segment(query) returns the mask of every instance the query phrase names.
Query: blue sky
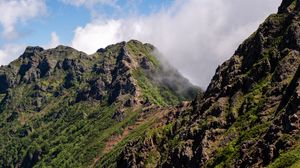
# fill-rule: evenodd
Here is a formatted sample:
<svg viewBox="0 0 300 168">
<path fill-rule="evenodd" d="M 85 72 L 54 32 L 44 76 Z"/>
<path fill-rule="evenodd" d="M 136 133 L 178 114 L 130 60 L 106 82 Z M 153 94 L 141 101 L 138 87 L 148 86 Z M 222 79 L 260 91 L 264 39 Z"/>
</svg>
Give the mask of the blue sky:
<svg viewBox="0 0 300 168">
<path fill-rule="evenodd" d="M 155 12 L 160 10 L 162 8 L 167 8 L 172 2 L 172 0 L 122 0 L 117 1 L 116 4 L 111 5 L 109 4 L 102 4 L 101 2 L 93 4 L 93 10 L 89 7 L 82 5 L 78 6 L 67 3 L 62 0 L 45 0 L 46 7 L 46 12 L 39 16 L 39 15 L 26 22 L 20 22 L 15 25 L 17 30 L 20 35 L 18 38 L 10 39 L 0 38 L 0 45 L 7 43 L 11 43 L 33 45 L 40 45 L 47 44 L 51 39 L 50 33 L 55 32 L 59 37 L 60 43 L 64 44 L 68 44 L 71 40 L 74 35 L 74 30 L 79 26 L 83 26 L 90 21 L 95 17 L 103 17 L 103 21 L 105 19 L 118 18 L 116 19 L 127 17 L 134 14 L 139 15 L 148 15 Z M 98 16 L 93 16 L 92 11 L 96 11 Z M 3 31 L 3 27 L 1 27 L 1 31 Z"/>
<path fill-rule="evenodd" d="M 241 42 L 256 30 L 268 15 L 276 12 L 281 0 L 159 0 L 0 0 L 0 65 L 7 64 L 21 55 L 26 46 L 41 46 L 47 49 L 61 44 L 70 46 L 78 50 L 91 54 L 98 49 L 117 42 L 135 39 L 154 44 L 164 58 L 168 61 L 193 83 L 205 88 L 213 75 L 217 66 L 230 57 Z"/>
</svg>

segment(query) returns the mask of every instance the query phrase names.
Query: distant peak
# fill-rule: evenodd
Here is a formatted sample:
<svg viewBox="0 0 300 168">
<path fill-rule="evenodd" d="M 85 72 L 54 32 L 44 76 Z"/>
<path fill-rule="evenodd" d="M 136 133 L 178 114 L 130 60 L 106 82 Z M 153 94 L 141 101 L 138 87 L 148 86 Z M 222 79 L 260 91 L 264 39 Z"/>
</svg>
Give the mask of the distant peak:
<svg viewBox="0 0 300 168">
<path fill-rule="evenodd" d="M 31 53 L 44 51 L 45 50 L 41 47 L 37 46 L 30 46 L 26 47 L 26 48 L 24 52 L 25 53 Z"/>
<path fill-rule="evenodd" d="M 27 56 L 27 58 L 31 57 L 36 53 L 38 53 L 43 51 L 45 50 L 41 47 L 37 46 L 30 46 L 26 47 L 26 48 L 24 52 L 21 56 L 21 57 L 26 58 Z"/>
<path fill-rule="evenodd" d="M 106 51 L 106 49 L 105 48 L 101 48 L 96 51 L 102 53 Z"/>
<path fill-rule="evenodd" d="M 75 50 L 74 48 L 67 46 L 62 45 L 59 45 L 53 49 L 60 50 L 66 50 L 70 49 Z"/>
<path fill-rule="evenodd" d="M 137 40 L 131 39 L 133 40 L 131 40 L 126 43 L 136 45 L 142 45 L 150 47 L 151 49 L 155 49 L 155 48 L 152 44 L 148 43 L 143 43 Z"/>
<path fill-rule="evenodd" d="M 133 39 L 131 40 L 130 40 L 126 43 L 131 43 L 138 44 L 142 45 L 143 43 L 137 40 Z"/>
<path fill-rule="evenodd" d="M 130 40 L 126 42 L 127 41 L 122 41 L 114 44 L 108 45 L 108 46 L 104 48 L 100 48 L 96 51 L 99 53 L 101 53 L 106 51 L 111 48 L 116 46 L 120 46 L 123 47 L 127 45 L 125 44 L 138 45 L 136 46 L 146 45 L 153 46 L 154 49 L 154 46 L 150 44 L 147 43 L 145 44 L 137 40 L 132 39 Z"/>
</svg>

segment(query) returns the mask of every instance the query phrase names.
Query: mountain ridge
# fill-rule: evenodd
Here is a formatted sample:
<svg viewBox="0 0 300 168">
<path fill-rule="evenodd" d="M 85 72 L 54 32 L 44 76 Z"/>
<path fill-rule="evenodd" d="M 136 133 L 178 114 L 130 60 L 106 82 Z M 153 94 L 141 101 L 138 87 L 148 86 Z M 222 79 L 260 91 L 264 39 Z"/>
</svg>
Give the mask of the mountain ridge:
<svg viewBox="0 0 300 168">
<path fill-rule="evenodd" d="M 291 0 L 283 0 L 277 14 L 270 15 L 257 31 L 241 44 L 231 58 L 218 67 L 214 76 L 203 97 L 197 98 L 193 101 L 191 113 L 185 113 L 172 123 L 161 126 L 154 134 L 128 145 L 122 153 L 118 161 L 118 167 L 240 167 L 278 167 L 299 166 L 299 116 L 299 36 L 299 1 Z"/>
<path fill-rule="evenodd" d="M 0 167 L 267 167 L 271 168 L 292 167 L 299 167 L 300 163 L 300 118 L 300 0 L 283 0 L 276 14 L 272 14 L 260 25 L 258 29 L 237 48 L 232 57 L 218 67 L 206 91 L 203 92 L 191 84 L 174 69 L 157 58 L 154 46 L 134 40 L 119 43 L 98 49 L 96 53 L 89 55 L 62 45 L 48 51 L 38 47 L 28 47 L 20 57 L 7 66 L 1 66 L 0 71 L 0 136 Z"/>
<path fill-rule="evenodd" d="M 60 166 L 67 165 L 77 167 L 85 167 L 94 164 L 93 162 L 103 162 L 106 155 L 112 150 L 118 147 L 117 152 L 124 147 L 124 142 L 137 137 L 157 122 L 162 119 L 164 115 L 171 111 L 170 106 L 177 104 L 182 101 L 191 99 L 196 93 L 197 88 L 191 84 L 174 69 L 163 65 L 153 54 L 155 47 L 149 44 L 144 44 L 135 40 L 118 43 L 99 50 L 95 54 L 89 55 L 66 46 L 61 46 L 51 49 L 45 50 L 40 47 L 27 47 L 24 53 L 17 59 L 10 64 L 0 68 L 0 119 L 0 134 L 3 135 L 0 139 L 2 145 L 0 149 L 0 166 L 5 167 L 23 167 Z M 116 136 L 121 135 L 124 130 L 129 132 L 120 140 L 115 142 L 108 148 L 107 144 Z M 157 80 L 156 77 L 167 75 L 166 80 Z M 106 156 L 106 161 L 112 164 L 111 158 Z M 135 131 L 127 131 L 129 127 Z M 90 148 L 95 149 L 91 153 Z"/>
</svg>

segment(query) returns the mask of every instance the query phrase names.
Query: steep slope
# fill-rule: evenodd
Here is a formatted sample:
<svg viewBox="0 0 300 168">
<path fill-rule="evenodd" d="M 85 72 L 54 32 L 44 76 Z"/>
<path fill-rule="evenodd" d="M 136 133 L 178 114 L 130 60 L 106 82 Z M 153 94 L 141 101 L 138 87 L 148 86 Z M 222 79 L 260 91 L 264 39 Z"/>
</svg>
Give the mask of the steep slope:
<svg viewBox="0 0 300 168">
<path fill-rule="evenodd" d="M 277 14 L 270 15 L 264 23 L 260 25 L 257 31 L 253 34 L 238 48 L 233 56 L 219 67 L 203 97 L 195 99 L 189 112 L 183 112 L 172 122 L 163 125 L 147 134 L 144 139 L 133 142 L 127 146 L 120 156 L 118 163 L 118 167 L 266 167 L 285 167 L 292 166 L 296 167 L 300 165 L 300 142 L 299 138 L 300 122 L 300 36 L 300 2 L 295 0 L 283 0 Z"/>
<path fill-rule="evenodd" d="M 115 163 L 115 157 L 119 155 L 127 141 L 138 138 L 148 129 L 172 110 L 171 106 L 185 100 L 191 99 L 196 93 L 197 88 L 192 85 L 174 69 L 164 65 L 153 55 L 155 48 L 151 45 L 132 40 L 128 42 L 124 42 L 109 46 L 104 49 L 99 49 L 94 55 L 88 55 L 69 47 L 59 46 L 53 49 L 45 50 L 39 47 L 28 47 L 20 57 L 8 65 L 0 67 L 0 167 L 85 167 L 98 165 L 111 166 Z"/>
</svg>

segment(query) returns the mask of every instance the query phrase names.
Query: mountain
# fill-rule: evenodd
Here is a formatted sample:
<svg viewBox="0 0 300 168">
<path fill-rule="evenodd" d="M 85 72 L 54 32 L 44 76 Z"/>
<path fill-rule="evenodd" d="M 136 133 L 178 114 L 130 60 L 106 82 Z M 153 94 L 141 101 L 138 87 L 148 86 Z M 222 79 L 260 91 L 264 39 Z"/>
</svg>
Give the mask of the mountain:
<svg viewBox="0 0 300 168">
<path fill-rule="evenodd" d="M 162 60 L 154 46 L 133 40 L 112 45 L 98 50 L 95 54 L 89 55 L 66 46 L 59 46 L 53 49 L 45 50 L 39 47 L 28 47 L 20 57 L 8 65 L 0 67 L 0 167 L 162 167 L 263 167 L 276 168 L 300 166 L 300 10 L 300 0 L 283 0 L 276 14 L 270 15 L 249 38 L 240 45 L 231 58 L 218 67 L 205 93 L 191 84 L 172 67 Z"/>
<path fill-rule="evenodd" d="M 283 0 L 277 14 L 272 14 L 259 26 L 258 30 L 240 45 L 232 57 L 217 68 L 216 72 L 203 96 L 196 98 L 187 111 L 183 110 L 177 118 L 150 131 L 141 139 L 131 142 L 120 155 L 117 163 L 118 167 L 265 167 L 276 168 L 300 166 L 300 119 L 300 32 L 300 0 Z"/>
<path fill-rule="evenodd" d="M 192 100 L 199 90 L 167 63 L 162 63 L 154 46 L 131 40 L 99 49 L 95 54 L 89 55 L 66 46 L 59 46 L 55 48 L 46 50 L 40 47 L 27 47 L 24 53 L 17 59 L 6 66 L 0 66 L 0 167 L 93 167 L 97 166 L 106 167 L 116 164 L 116 157 L 120 154 L 127 142 L 140 138 L 146 131 L 160 123 L 167 122 L 172 115 L 176 116 L 177 109 L 176 105 L 183 101 Z M 189 109 L 188 102 L 183 102 L 180 108 Z"/>
</svg>

